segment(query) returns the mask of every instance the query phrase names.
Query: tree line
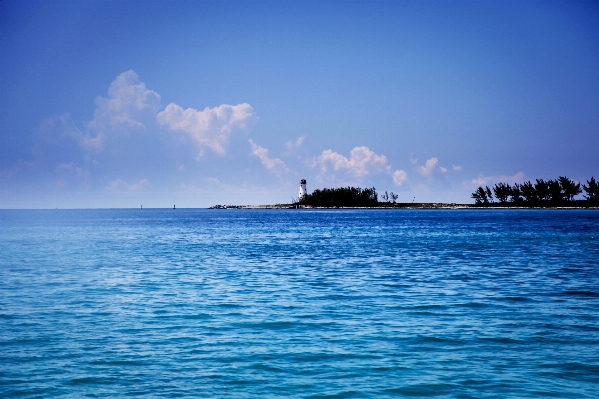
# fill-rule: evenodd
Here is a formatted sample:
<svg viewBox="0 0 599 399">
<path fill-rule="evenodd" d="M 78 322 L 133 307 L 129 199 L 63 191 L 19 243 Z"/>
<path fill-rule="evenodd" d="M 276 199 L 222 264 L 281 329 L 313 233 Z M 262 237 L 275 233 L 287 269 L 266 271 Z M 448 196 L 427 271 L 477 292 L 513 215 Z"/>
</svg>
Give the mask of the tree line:
<svg viewBox="0 0 599 399">
<path fill-rule="evenodd" d="M 511 204 L 520 204 L 524 206 L 549 206 L 564 205 L 573 202 L 575 197 L 583 192 L 587 203 L 599 204 L 599 183 L 592 177 L 583 185 L 561 175 L 558 179 L 546 181 L 538 178 L 534 183 L 530 181 L 520 184 L 511 185 L 502 182 L 491 186 L 479 187 L 471 195 L 477 205 L 487 205 L 492 203 Z M 304 195 L 294 204 L 318 207 L 368 207 L 387 206 L 384 204 L 395 204 L 399 196 L 392 192 L 379 195 L 374 187 L 370 188 L 351 187 L 315 189 L 312 193 Z"/>
<path fill-rule="evenodd" d="M 307 205 L 315 207 L 374 207 L 378 206 L 378 195 L 374 187 L 364 189 L 357 187 L 343 187 L 341 188 L 335 188 L 331 189 L 327 188 L 314 190 L 311 194 L 305 195 L 296 203 L 300 205 Z"/>
<path fill-rule="evenodd" d="M 533 205 L 555 205 L 567 203 L 573 201 L 575 196 L 585 192 L 584 197 L 589 202 L 595 203 L 599 202 L 599 185 L 593 177 L 582 185 L 564 176 L 560 176 L 558 179 L 546 181 L 542 179 L 536 179 L 535 184 L 530 181 L 520 184 L 516 183 L 512 186 L 506 183 L 497 183 L 491 189 L 487 186 L 483 187 L 478 187 L 471 195 L 477 205 L 486 205 L 494 202 L 494 199 L 503 204 L 510 203 Z"/>
</svg>

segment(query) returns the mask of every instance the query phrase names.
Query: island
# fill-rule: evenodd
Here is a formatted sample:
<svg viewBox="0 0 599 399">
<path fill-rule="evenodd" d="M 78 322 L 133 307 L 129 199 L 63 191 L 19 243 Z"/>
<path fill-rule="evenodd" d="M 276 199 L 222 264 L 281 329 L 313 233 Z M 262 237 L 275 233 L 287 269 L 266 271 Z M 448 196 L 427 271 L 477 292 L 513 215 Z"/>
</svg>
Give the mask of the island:
<svg viewBox="0 0 599 399">
<path fill-rule="evenodd" d="M 512 185 L 502 182 L 496 184 L 491 188 L 487 186 L 477 188 L 470 197 L 474 199 L 474 204 L 444 203 L 406 203 L 396 202 L 399 196 L 392 192 L 377 193 L 376 188 L 347 187 L 316 189 L 311 193 L 307 193 L 305 179 L 301 179 L 299 199 L 289 204 L 259 205 L 214 205 L 208 209 L 279 209 L 350 208 L 432 209 L 489 208 L 599 208 L 599 185 L 593 176 L 583 185 L 563 176 L 553 180 L 536 179 L 535 184 L 530 181 L 520 184 L 516 183 Z M 573 199 L 578 195 L 584 192 L 584 199 Z"/>
</svg>

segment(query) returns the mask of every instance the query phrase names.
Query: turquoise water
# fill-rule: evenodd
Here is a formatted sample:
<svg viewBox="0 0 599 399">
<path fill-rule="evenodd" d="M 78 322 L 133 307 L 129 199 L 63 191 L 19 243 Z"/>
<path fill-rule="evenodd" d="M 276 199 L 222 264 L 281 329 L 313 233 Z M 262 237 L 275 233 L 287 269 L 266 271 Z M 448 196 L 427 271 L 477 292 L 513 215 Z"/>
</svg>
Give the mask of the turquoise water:
<svg viewBox="0 0 599 399">
<path fill-rule="evenodd" d="M 596 398 L 599 390 L 599 211 L 576 210 L 165 210 L 78 210 L 0 211 L 0 397 L 49 398 L 111 397 L 302 398 L 436 397 L 441 398 Z"/>
</svg>

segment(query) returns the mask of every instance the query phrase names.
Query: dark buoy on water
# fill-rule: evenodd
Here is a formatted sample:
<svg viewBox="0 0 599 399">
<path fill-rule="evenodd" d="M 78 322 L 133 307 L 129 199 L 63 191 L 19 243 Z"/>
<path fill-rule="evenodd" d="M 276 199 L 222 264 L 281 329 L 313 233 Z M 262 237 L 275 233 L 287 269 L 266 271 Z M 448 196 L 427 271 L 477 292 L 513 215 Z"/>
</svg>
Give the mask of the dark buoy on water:
<svg viewBox="0 0 599 399">
<path fill-rule="evenodd" d="M 140 209 L 143 209 L 143 205 L 142 206 L 141 204 Z"/>
<path fill-rule="evenodd" d="M 176 209 L 174 204 L 173 209 Z"/>
</svg>

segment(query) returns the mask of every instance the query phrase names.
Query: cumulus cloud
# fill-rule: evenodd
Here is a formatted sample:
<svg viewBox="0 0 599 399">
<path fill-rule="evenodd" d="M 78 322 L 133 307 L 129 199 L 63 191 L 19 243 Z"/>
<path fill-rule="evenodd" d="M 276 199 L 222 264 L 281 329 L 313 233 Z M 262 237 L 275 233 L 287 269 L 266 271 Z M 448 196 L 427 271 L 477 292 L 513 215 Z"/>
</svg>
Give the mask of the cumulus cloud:
<svg viewBox="0 0 599 399">
<path fill-rule="evenodd" d="M 424 177 L 429 177 L 435 172 L 447 173 L 447 169 L 443 167 L 438 165 L 438 158 L 434 157 L 427 160 L 424 165 L 420 165 L 416 166 L 417 171 Z M 416 159 L 411 158 L 411 162 L 414 164 L 418 163 Z"/>
<path fill-rule="evenodd" d="M 108 91 L 108 98 L 98 97 L 95 100 L 97 107 L 94 113 L 94 119 L 86 126 L 91 130 L 97 133 L 100 138 L 113 131 L 124 132 L 139 130 L 145 131 L 146 127 L 144 123 L 151 121 L 160 107 L 160 96 L 155 92 L 148 89 L 144 83 L 139 81 L 139 77 L 132 69 L 119 75 L 111 84 Z"/>
<path fill-rule="evenodd" d="M 431 158 L 426 161 L 424 166 L 420 165 L 419 167 L 418 165 L 418 171 L 424 176 L 430 176 L 434 170 L 435 170 L 438 163 L 438 159 L 434 157 L 432 158 Z"/>
<path fill-rule="evenodd" d="M 110 83 L 106 94 L 95 98 L 95 111 L 87 116 L 87 122 L 75 121 L 70 114 L 53 115 L 43 120 L 29 133 L 30 144 L 10 160 L 0 164 L 0 185 L 7 187 L 43 187 L 104 189 L 113 192 L 136 192 L 148 189 L 151 183 L 167 181 L 166 176 L 173 176 L 173 172 L 186 178 L 195 179 L 203 166 L 192 161 L 196 155 L 210 150 L 220 155 L 225 154 L 231 141 L 237 131 L 248 131 L 258 120 L 252 107 L 246 103 L 235 105 L 226 104 L 202 110 L 184 109 L 173 102 L 163 109 L 160 95 L 146 86 L 134 71 L 130 70 L 120 74 Z M 257 155 L 265 166 L 274 173 L 288 170 L 286 165 L 277 158 L 271 158 L 257 148 Z M 297 148 L 302 144 L 304 137 L 300 137 L 292 144 Z"/>
<path fill-rule="evenodd" d="M 262 147 L 256 144 L 253 140 L 249 139 L 248 141 L 252 149 L 252 153 L 259 158 L 261 162 L 266 168 L 268 170 L 278 176 L 285 172 L 289 172 L 289 170 L 285 163 L 279 158 L 269 158 L 268 153 L 268 149 Z"/>
<path fill-rule="evenodd" d="M 388 164 L 386 156 L 382 155 L 378 155 L 365 146 L 360 146 L 351 150 L 349 159 L 342 155 L 330 149 L 323 151 L 321 155 L 309 161 L 310 166 L 319 168 L 321 178 L 327 175 L 332 171 L 337 172 L 343 172 L 357 179 L 361 179 L 367 175 L 379 172 L 390 172 L 390 167 Z"/>
<path fill-rule="evenodd" d="M 471 183 L 477 186 L 483 186 L 503 182 L 510 184 L 519 183 L 523 181 L 524 176 L 524 172 L 519 172 L 512 176 L 507 176 L 503 175 L 499 176 L 485 176 L 481 174 L 476 178 L 471 180 L 470 184 Z"/>
<path fill-rule="evenodd" d="M 72 161 L 80 161 L 81 156 L 91 150 L 96 152 L 103 150 L 106 146 L 108 137 L 113 144 L 120 141 L 118 137 L 132 131 L 146 131 L 146 123 L 154 123 L 154 117 L 160 106 L 160 96 L 155 92 L 146 88 L 145 84 L 139 81 L 137 74 L 131 70 L 121 74 L 112 82 L 108 91 L 108 98 L 97 97 L 95 101 L 97 106 L 94 113 L 94 118 L 82 130 L 77 127 L 70 114 L 54 115 L 43 120 L 33 134 L 33 152 L 37 160 L 44 159 L 58 160 L 68 163 Z"/>
<path fill-rule="evenodd" d="M 141 179 L 138 183 L 130 184 L 125 181 L 120 179 L 115 179 L 117 180 L 110 181 L 106 187 L 107 191 L 126 193 L 132 193 L 142 191 L 147 189 L 151 187 L 151 185 L 147 179 Z"/>
<path fill-rule="evenodd" d="M 400 186 L 408 180 L 408 177 L 406 172 L 402 170 L 396 170 L 393 174 L 393 179 L 394 183 L 398 186 Z"/>
<path fill-rule="evenodd" d="M 454 171 L 458 172 L 462 170 L 462 167 L 458 165 L 452 165 L 452 167 L 453 171 Z"/>
<path fill-rule="evenodd" d="M 214 108 L 206 108 L 202 111 L 190 108 L 184 110 L 181 106 L 172 103 L 167 106 L 165 110 L 157 114 L 156 119 L 159 124 L 167 126 L 170 130 L 184 132 L 193 140 L 200 150 L 198 159 L 203 156 L 205 148 L 209 148 L 217 154 L 223 156 L 226 152 L 226 147 L 232 132 L 238 130 L 248 130 L 252 128 L 258 119 L 254 113 L 252 108 L 248 103 L 239 104 L 235 106 L 224 104 Z"/>
</svg>

